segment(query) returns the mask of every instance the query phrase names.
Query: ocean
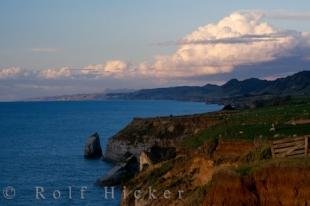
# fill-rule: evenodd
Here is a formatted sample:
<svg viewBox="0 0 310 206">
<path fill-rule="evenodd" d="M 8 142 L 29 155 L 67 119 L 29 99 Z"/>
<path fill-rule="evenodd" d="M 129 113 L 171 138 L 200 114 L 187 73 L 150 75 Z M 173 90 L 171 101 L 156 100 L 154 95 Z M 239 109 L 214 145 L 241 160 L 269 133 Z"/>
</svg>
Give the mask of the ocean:
<svg viewBox="0 0 310 206">
<path fill-rule="evenodd" d="M 88 205 L 92 206 L 103 205 L 119 205 L 120 199 L 120 189 L 115 187 L 113 199 L 111 192 L 105 197 L 103 189 L 94 185 L 98 178 L 104 175 L 114 165 L 98 160 L 85 160 L 83 156 L 84 146 L 87 137 L 95 132 L 99 133 L 102 147 L 104 151 L 108 139 L 131 121 L 133 117 L 147 117 L 169 115 L 180 115 L 206 112 L 219 110 L 222 106 L 216 105 L 207 105 L 203 103 L 168 101 L 117 101 L 52 102 L 22 102 L 0 103 L 0 186 L 1 192 L 0 205 L 20 205 L 24 206 L 41 205 Z"/>
</svg>

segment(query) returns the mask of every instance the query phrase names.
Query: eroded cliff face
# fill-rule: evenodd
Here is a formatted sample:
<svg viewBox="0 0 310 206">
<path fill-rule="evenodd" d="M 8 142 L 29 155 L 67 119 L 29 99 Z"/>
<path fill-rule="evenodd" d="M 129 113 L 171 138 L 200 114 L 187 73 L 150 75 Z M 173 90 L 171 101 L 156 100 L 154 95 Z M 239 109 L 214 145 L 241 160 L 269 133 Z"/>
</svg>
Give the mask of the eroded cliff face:
<svg viewBox="0 0 310 206">
<path fill-rule="evenodd" d="M 123 196 L 122 203 L 123 206 L 142 205 L 148 206 L 164 205 L 202 205 L 206 194 L 204 188 L 212 182 L 213 176 L 222 170 L 233 168 L 237 167 L 237 161 L 247 155 L 251 150 L 255 148 L 254 144 L 241 141 L 220 141 L 214 149 L 211 156 L 208 153 L 208 144 L 198 150 L 184 150 L 179 152 L 177 156 L 173 159 L 156 164 L 139 173 L 135 178 L 125 185 L 127 188 L 125 193 L 129 194 L 125 199 Z M 157 199 L 150 199 L 148 191 L 149 188 L 156 190 L 155 195 Z M 135 198 L 133 193 L 137 190 L 143 191 L 143 198 Z M 167 189 L 171 194 L 171 198 L 164 198 L 163 195 Z M 181 199 L 178 195 L 179 191 L 183 191 Z M 232 154 L 233 158 L 227 158 Z"/>
<path fill-rule="evenodd" d="M 218 206 L 222 205 L 233 206 L 239 205 L 256 206 L 289 206 L 310 205 L 310 167 L 304 167 L 298 166 L 294 167 L 290 166 L 278 166 L 274 165 L 269 167 L 263 168 L 253 174 L 245 176 L 241 176 L 232 172 L 223 172 L 218 174 L 213 178 L 213 182 L 206 196 L 204 203 L 205 206 Z"/>
<path fill-rule="evenodd" d="M 251 157 L 260 150 L 264 155 L 265 149 L 265 144 L 258 145 L 240 140 L 234 141 L 219 141 L 211 156 L 206 152 L 208 145 L 197 150 L 180 152 L 174 159 L 158 163 L 144 170 L 126 184 L 126 192 L 127 196 L 122 198 L 121 206 L 150 206 L 191 205 L 220 206 L 224 205 L 233 206 L 243 205 L 250 206 L 289 206 L 310 205 L 310 158 L 290 159 L 273 159 L 269 156 L 262 160 L 258 159 L 254 160 Z M 149 191 L 150 186 L 156 197 L 156 199 L 150 198 Z M 134 192 L 138 190 L 143 192 L 138 198 L 134 197 Z M 170 193 L 170 199 L 163 196 L 167 189 Z M 178 191 L 182 191 L 182 198 L 179 198 Z"/>
<path fill-rule="evenodd" d="M 116 161 L 121 161 L 123 156 L 127 151 L 137 156 L 143 151 L 147 151 L 151 146 L 156 145 L 163 147 L 176 147 L 183 138 L 196 134 L 202 130 L 215 124 L 219 122 L 217 116 L 210 114 L 202 114 L 200 115 L 194 115 L 182 116 L 168 117 L 146 118 L 136 118 L 123 129 L 109 140 L 106 151 L 104 157 L 109 160 Z"/>
</svg>

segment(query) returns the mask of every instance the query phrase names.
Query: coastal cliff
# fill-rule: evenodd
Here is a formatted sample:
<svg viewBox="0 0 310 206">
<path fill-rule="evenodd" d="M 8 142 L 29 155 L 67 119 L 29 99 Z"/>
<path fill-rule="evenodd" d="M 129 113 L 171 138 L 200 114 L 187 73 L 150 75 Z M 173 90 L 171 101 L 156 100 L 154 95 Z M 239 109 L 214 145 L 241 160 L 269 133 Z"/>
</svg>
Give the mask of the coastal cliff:
<svg viewBox="0 0 310 206">
<path fill-rule="evenodd" d="M 128 152 L 137 156 L 143 151 L 145 151 L 155 145 L 163 147 L 175 147 L 186 137 L 194 135 L 205 129 L 218 123 L 220 119 L 216 116 L 211 114 L 201 114 L 197 115 L 173 116 L 166 117 L 144 118 L 135 118 L 123 129 L 114 136 L 109 139 L 106 151 L 104 155 L 105 159 L 117 162 L 122 160 L 123 156 Z"/>
<path fill-rule="evenodd" d="M 305 99 L 296 101 L 290 101 L 286 105 L 265 107 L 252 109 L 223 111 L 205 114 L 149 118 L 136 118 L 122 130 L 110 139 L 105 155 L 109 160 L 120 161 L 128 153 L 134 154 L 140 162 L 139 170 L 133 177 L 122 182 L 123 190 L 121 202 L 121 206 L 178 205 L 211 205 L 215 206 L 222 205 L 248 205 L 252 206 L 265 205 L 308 205 L 310 201 L 310 184 L 309 180 L 310 160 L 308 155 L 298 159 L 287 158 L 276 158 L 272 156 L 271 147 L 273 141 L 285 138 L 291 138 L 310 135 L 310 100 Z M 152 163 L 150 149 L 155 145 L 164 148 L 176 148 L 176 152 L 173 156 Z"/>
</svg>

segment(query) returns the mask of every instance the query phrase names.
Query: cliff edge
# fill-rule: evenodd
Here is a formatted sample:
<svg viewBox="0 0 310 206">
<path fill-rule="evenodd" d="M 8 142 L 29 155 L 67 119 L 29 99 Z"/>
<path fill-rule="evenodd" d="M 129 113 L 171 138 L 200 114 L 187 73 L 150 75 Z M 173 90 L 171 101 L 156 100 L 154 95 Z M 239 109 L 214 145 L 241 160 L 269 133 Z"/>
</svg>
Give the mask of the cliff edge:
<svg viewBox="0 0 310 206">
<path fill-rule="evenodd" d="M 205 129 L 218 123 L 219 121 L 218 116 L 210 114 L 200 114 L 196 115 L 174 116 L 165 117 L 145 118 L 134 118 L 125 128 L 109 139 L 106 151 L 104 155 L 105 159 L 117 162 L 122 161 L 124 155 L 128 152 L 137 156 L 143 151 L 146 151 L 155 145 L 163 147 L 178 147 L 178 144 L 186 137 L 195 135 Z"/>
</svg>

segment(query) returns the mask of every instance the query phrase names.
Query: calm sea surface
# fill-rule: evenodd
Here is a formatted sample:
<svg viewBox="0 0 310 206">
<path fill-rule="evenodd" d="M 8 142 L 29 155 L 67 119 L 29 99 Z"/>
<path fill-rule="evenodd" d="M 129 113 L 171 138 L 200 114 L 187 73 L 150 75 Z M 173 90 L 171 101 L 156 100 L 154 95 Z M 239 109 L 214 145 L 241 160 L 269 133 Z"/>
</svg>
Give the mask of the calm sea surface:
<svg viewBox="0 0 310 206">
<path fill-rule="evenodd" d="M 119 205 L 120 193 L 116 188 L 114 200 L 104 198 L 104 189 L 94 185 L 96 179 L 105 174 L 113 166 L 99 160 L 84 160 L 83 155 L 83 149 L 86 138 L 95 131 L 100 134 L 102 148 L 105 148 L 107 139 L 129 123 L 133 117 L 148 117 L 152 116 L 189 114 L 213 111 L 220 109 L 219 105 L 208 105 L 201 103 L 166 101 L 97 101 L 92 102 L 32 102 L 0 103 L 0 205 L 90 205 Z M 45 199 L 36 200 L 36 189 L 39 185 L 44 190 L 43 195 Z M 84 199 L 81 199 L 81 187 L 88 187 L 84 193 Z M 6 187 L 12 186 L 15 190 Z M 53 198 L 53 192 L 55 197 L 60 199 Z M 71 199 L 70 193 L 71 186 Z"/>
</svg>

